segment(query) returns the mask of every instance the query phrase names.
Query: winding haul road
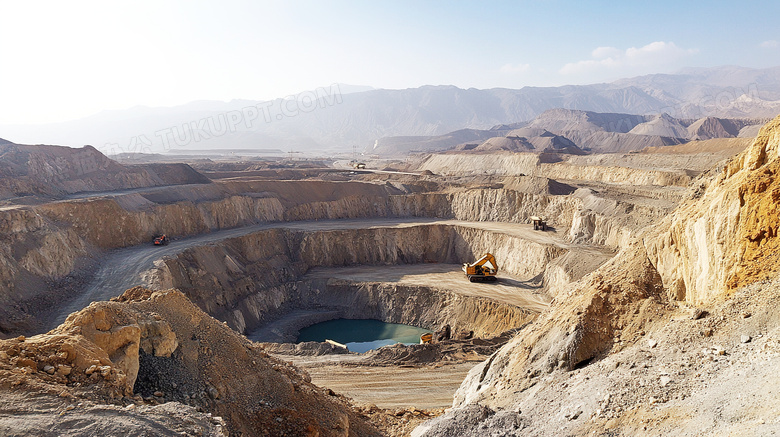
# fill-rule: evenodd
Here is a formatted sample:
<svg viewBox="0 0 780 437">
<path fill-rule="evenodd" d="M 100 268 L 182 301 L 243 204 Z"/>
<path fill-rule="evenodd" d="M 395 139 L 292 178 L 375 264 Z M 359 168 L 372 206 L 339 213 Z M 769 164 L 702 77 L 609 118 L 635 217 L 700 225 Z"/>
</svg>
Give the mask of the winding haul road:
<svg viewBox="0 0 780 437">
<path fill-rule="evenodd" d="M 95 301 L 104 301 L 120 295 L 127 289 L 139 285 L 144 285 L 142 273 L 154 267 L 154 262 L 168 256 L 178 254 L 191 247 L 200 246 L 265 230 L 279 228 L 306 230 L 327 230 L 368 228 L 372 227 L 411 226 L 437 222 L 417 219 L 411 220 L 383 220 L 368 219 L 364 220 L 340 220 L 262 223 L 243 227 L 219 230 L 205 234 L 173 240 L 167 246 L 137 245 L 108 252 L 101 259 L 97 270 L 89 283 L 77 296 L 57 310 L 57 314 L 50 326 L 45 327 L 47 331 L 62 323 L 71 312 L 79 311 Z"/>
<path fill-rule="evenodd" d="M 103 257 L 90 283 L 71 301 L 56 310 L 54 319 L 45 330 L 52 329 L 64 321 L 68 315 L 85 307 L 94 301 L 107 300 L 136 285 L 144 285 L 143 273 L 154 267 L 155 261 L 191 248 L 270 229 L 285 229 L 311 231 L 382 228 L 400 228 L 434 224 L 476 228 L 523 238 L 542 244 L 583 251 L 593 251 L 592 255 L 607 258 L 605 253 L 592 248 L 565 243 L 551 232 L 534 232 L 531 225 L 510 223 L 478 222 L 417 218 L 373 218 L 311 221 L 266 223 L 218 231 L 173 241 L 167 246 L 140 245 L 107 252 Z M 417 368 L 342 366 L 339 360 L 357 359 L 352 356 L 301 357 L 284 356 L 307 370 L 316 384 L 342 392 L 362 402 L 372 403 L 387 408 L 404 408 L 410 404 L 420 408 L 437 408 L 451 406 L 452 396 L 475 363 L 471 361 L 428 368 Z M 362 266 L 347 268 L 316 268 L 307 274 L 312 277 L 331 277 L 362 281 L 386 281 L 425 285 L 433 284 L 462 293 L 483 296 L 539 311 L 548 306 L 549 298 L 538 291 L 537 286 L 530 281 L 501 273 L 497 284 L 477 284 L 466 281 L 456 264 L 420 264 L 404 266 Z"/>
<path fill-rule="evenodd" d="M 68 315 L 84 308 L 92 302 L 108 300 L 123 293 L 126 289 L 139 285 L 145 285 L 142 274 L 154 267 L 155 261 L 181 252 L 191 247 L 206 245 L 223 240 L 270 229 L 285 229 L 311 231 L 405 227 L 424 225 L 447 225 L 476 228 L 519 237 L 542 244 L 555 245 L 565 248 L 583 247 L 565 243 L 552 234 L 533 231 L 530 225 L 513 223 L 479 222 L 418 218 L 372 218 L 370 219 L 348 219 L 290 222 L 272 222 L 216 231 L 206 234 L 174 240 L 168 246 L 152 246 L 147 244 L 119 249 L 106 253 L 99 262 L 98 268 L 91 280 L 78 295 L 56 310 L 54 315 L 44 330 L 49 330 L 64 322 Z"/>
</svg>

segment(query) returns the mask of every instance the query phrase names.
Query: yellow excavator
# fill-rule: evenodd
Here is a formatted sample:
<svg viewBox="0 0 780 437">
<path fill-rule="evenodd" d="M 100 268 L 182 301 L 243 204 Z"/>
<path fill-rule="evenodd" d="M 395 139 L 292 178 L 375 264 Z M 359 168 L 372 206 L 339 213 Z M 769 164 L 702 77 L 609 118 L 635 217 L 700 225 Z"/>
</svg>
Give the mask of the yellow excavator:
<svg viewBox="0 0 780 437">
<path fill-rule="evenodd" d="M 471 282 L 479 282 L 496 281 L 497 266 L 495 257 L 491 253 L 487 253 L 473 263 L 464 263 L 462 269 Z"/>
</svg>

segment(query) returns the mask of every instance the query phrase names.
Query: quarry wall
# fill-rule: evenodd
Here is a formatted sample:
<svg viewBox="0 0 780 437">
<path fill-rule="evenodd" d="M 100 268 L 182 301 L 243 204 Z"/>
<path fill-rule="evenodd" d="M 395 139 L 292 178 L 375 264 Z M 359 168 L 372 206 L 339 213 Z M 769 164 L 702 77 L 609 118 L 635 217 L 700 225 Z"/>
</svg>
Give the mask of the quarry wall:
<svg viewBox="0 0 780 437">
<path fill-rule="evenodd" d="M 149 243 L 154 236 L 165 233 L 174 239 L 263 222 L 376 217 L 431 217 L 475 221 L 499 221 L 525 223 L 531 215 L 545 215 L 552 227 L 564 233 L 568 230 L 571 241 L 619 246 L 635 224 L 628 222 L 615 224 L 607 216 L 621 208 L 583 208 L 594 203 L 586 197 L 526 193 L 510 189 L 482 188 L 448 192 L 426 192 L 419 187 L 385 183 L 305 181 L 228 181 L 223 183 L 183 185 L 94 198 L 65 200 L 33 206 L 0 208 L 0 223 L 4 244 L 0 252 L 0 300 L 3 304 L 0 333 L 14 329 L 8 321 L 23 318 L 36 304 L 30 300 L 46 293 L 49 306 L 69 296 L 59 283 L 65 281 L 76 287 L 78 282 L 68 278 L 78 273 L 78 266 L 101 251 Z M 474 246 L 476 251 L 496 251 L 491 243 Z M 497 255 L 510 264 L 516 257 L 498 251 Z M 538 271 L 538 266 L 523 260 L 528 269 Z"/>
<path fill-rule="evenodd" d="M 182 290 L 204 311 L 224 321 L 240 332 L 246 332 L 271 321 L 294 309 L 322 307 L 336 307 L 347 316 L 378 317 L 382 320 L 430 326 L 443 321 L 459 326 L 479 322 L 476 331 L 496 334 L 495 329 L 523 322 L 532 312 L 507 305 L 496 304 L 451 293 L 418 289 L 426 297 L 412 298 L 409 287 L 395 285 L 377 284 L 356 287 L 306 280 L 305 273 L 313 267 L 341 267 L 357 265 L 387 265 L 429 263 L 458 263 L 476 257 L 489 250 L 501 260 L 501 269 L 511 274 L 530 278 L 542 274 L 549 262 L 567 252 L 559 246 L 541 244 L 514 236 L 473 228 L 445 225 L 428 225 L 399 228 L 380 228 L 310 232 L 281 229 L 267 230 L 228 240 L 224 244 L 194 247 L 164 261 L 156 273 L 157 286 L 164 288 L 172 287 Z M 472 314 L 476 305 L 483 306 L 486 312 L 483 316 Z M 452 313 L 443 309 L 451 303 L 454 309 Z"/>
<path fill-rule="evenodd" d="M 356 282 L 338 279 L 304 279 L 268 288 L 241 301 L 231 313 L 229 325 L 244 326 L 248 334 L 256 328 L 296 310 L 318 311 L 323 315 L 299 321 L 298 329 L 323 321 L 336 318 L 373 319 L 391 323 L 401 323 L 435 330 L 446 324 L 456 331 L 472 331 L 476 337 L 491 337 L 523 325 L 537 316 L 539 312 L 484 298 L 459 294 L 452 291 L 435 287 L 373 282 Z M 294 342 L 296 337 L 285 332 L 276 342 Z"/>
<path fill-rule="evenodd" d="M 433 154 L 419 165 L 418 171 L 430 171 L 436 174 L 477 176 L 490 175 L 521 175 L 546 177 L 557 180 L 579 180 L 621 184 L 642 185 L 687 186 L 693 178 L 687 171 L 674 169 L 664 170 L 651 169 L 649 165 L 629 167 L 619 166 L 609 160 L 604 161 L 604 165 L 594 165 L 593 159 L 570 157 L 560 158 L 561 162 L 544 163 L 538 154 L 509 153 L 505 154 Z"/>
</svg>

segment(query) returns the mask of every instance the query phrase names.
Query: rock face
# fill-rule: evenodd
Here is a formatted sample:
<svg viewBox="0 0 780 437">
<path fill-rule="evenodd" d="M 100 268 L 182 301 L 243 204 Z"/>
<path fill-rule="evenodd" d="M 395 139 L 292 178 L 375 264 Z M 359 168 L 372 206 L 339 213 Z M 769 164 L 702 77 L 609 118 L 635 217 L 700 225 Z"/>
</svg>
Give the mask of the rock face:
<svg viewBox="0 0 780 437">
<path fill-rule="evenodd" d="M 162 357 L 170 357 L 171 353 L 178 347 L 178 342 L 168 323 L 140 313 L 134 315 L 99 307 L 85 312 L 79 313 L 68 322 L 81 328 L 71 331 L 65 331 L 69 334 L 79 333 L 105 352 L 113 364 L 126 375 L 126 389 L 131 392 L 135 383 L 139 368 L 138 354 L 141 349 L 147 354 Z"/>
<path fill-rule="evenodd" d="M 139 351 L 159 357 L 169 357 L 179 344 L 169 324 L 154 316 L 119 305 L 108 303 L 99 303 L 71 315 L 63 325 L 46 334 L 32 337 L 20 342 L 12 340 L 5 344 L 9 356 L 21 356 L 35 354 L 35 369 L 40 370 L 48 366 L 55 370 L 58 382 L 79 383 L 96 383 L 95 378 L 90 376 L 100 374 L 115 396 L 132 393 L 139 367 Z"/>
<path fill-rule="evenodd" d="M 25 314 L 24 305 L 43 307 L 56 304 L 58 295 L 48 293 L 47 282 L 54 282 L 74 272 L 89 253 L 88 246 L 73 229 L 60 227 L 33 211 L 24 209 L 11 209 L 0 212 L 0 288 L 0 331 L 17 331 L 30 325 L 29 317 Z"/>
<path fill-rule="evenodd" d="M 157 273 L 159 286 L 180 288 L 197 304 L 208 313 L 226 322 L 240 332 L 246 332 L 295 308 L 329 308 L 341 311 L 344 317 L 359 315 L 392 322 L 410 323 L 420 326 L 437 326 L 444 323 L 474 327 L 482 335 L 494 335 L 523 324 L 537 313 L 504 304 L 494 308 L 492 303 L 483 302 L 433 288 L 406 289 L 399 287 L 384 290 L 380 284 L 370 284 L 352 288 L 346 284 L 303 280 L 303 274 L 315 267 L 339 267 L 355 265 L 387 265 L 429 263 L 433 262 L 455 264 L 489 250 L 502 261 L 502 270 L 523 277 L 542 275 L 549 262 L 567 252 L 567 248 L 553 244 L 543 244 L 510 235 L 473 228 L 445 225 L 430 225 L 399 228 L 379 228 L 355 230 L 308 232 L 279 229 L 259 232 L 229 240 L 218 246 L 205 246 L 189 249 L 165 260 Z M 420 301 L 415 305 L 405 297 L 420 293 Z M 475 320 L 476 307 L 485 311 L 483 320 Z M 556 278 L 557 283 L 572 281 L 572 276 Z M 596 255 L 593 259 L 604 260 L 604 253 Z"/>
<path fill-rule="evenodd" d="M 75 149 L 67 147 L 38 145 L 34 146 L 5 143 L 0 145 L 0 200 L 15 196 L 36 195 L 57 196 L 86 191 L 105 191 L 173 184 L 210 183 L 210 181 L 185 164 L 161 164 L 137 166 L 124 166 L 108 158 L 91 146 Z"/>
<path fill-rule="evenodd" d="M 79 397 L 102 403 L 138 393 L 148 398 L 190 405 L 224 418 L 228 432 L 255 435 L 287 433 L 291 435 L 378 435 L 377 431 L 360 419 L 343 400 L 310 384 L 306 376 L 293 367 L 271 358 L 258 347 L 198 309 L 180 292 L 173 290 L 158 292 L 137 288 L 128 291 L 114 302 L 100 302 L 70 316 L 64 324 L 49 333 L 32 337 L 0 341 L 0 398 L 10 396 L 10 387 L 25 387 L 29 390 L 68 391 L 77 384 L 85 389 L 75 394 Z M 4 422 L 0 416 L 0 430 Z"/>
<path fill-rule="evenodd" d="M 780 164 L 780 116 L 764 127 L 752 146 L 731 161 L 720 174 L 712 177 L 704 192 L 696 193 L 672 214 L 596 271 L 558 293 L 550 309 L 490 358 L 471 372 L 456 395 L 453 410 L 435 425 L 420 428 L 414 435 L 449 435 L 457 429 L 463 435 L 478 435 L 477 429 L 492 426 L 489 418 L 475 420 L 463 430 L 463 422 L 456 419 L 460 413 L 487 407 L 492 412 L 508 412 L 521 393 L 533 386 L 537 397 L 542 397 L 559 388 L 543 377 L 556 369 L 570 370 L 589 365 L 619 351 L 648 332 L 668 322 L 674 300 L 695 304 L 709 303 L 728 296 L 735 288 L 777 275 L 780 268 L 777 262 L 780 188 L 776 175 Z M 525 423 L 532 428 L 541 429 L 541 424 Z M 579 414 L 571 413 L 566 420 L 575 420 Z"/>
<path fill-rule="evenodd" d="M 780 190 L 777 173 L 780 168 L 778 152 L 780 145 L 780 120 L 776 119 L 764 127 L 751 147 L 731 161 L 720 175 L 713 180 L 700 198 L 690 200 L 658 226 L 657 230 L 645 239 L 649 258 L 657 268 L 672 298 L 694 304 L 706 303 L 734 289 L 771 276 L 778 270 L 777 260 Z"/>
<path fill-rule="evenodd" d="M 266 181 L 232 182 L 184 186 L 91 199 L 63 201 L 28 207 L 12 207 L 0 210 L 0 227 L 3 244 L 0 248 L 0 333 L 28 331 L 35 322 L 28 317 L 26 308 L 44 308 L 56 305 L 68 294 L 67 290 L 87 280 L 90 269 L 83 268 L 98 251 L 148 243 L 154 235 L 165 233 L 171 237 L 184 237 L 263 222 L 376 217 L 433 217 L 475 221 L 501 221 L 525 223 L 530 215 L 541 214 L 550 217 L 549 224 L 563 230 L 569 227 L 583 204 L 583 198 L 566 196 L 573 188 L 544 179 L 544 191 L 534 195 L 513 189 L 511 183 L 505 188 L 487 188 L 450 192 L 428 192 L 420 186 L 398 186 L 381 183 L 306 181 Z M 620 239 L 603 235 L 618 235 L 624 230 L 630 234 L 631 223 L 606 228 L 607 220 L 593 220 L 594 227 L 586 234 L 609 244 L 619 244 Z M 601 210 L 592 209 L 588 214 L 597 216 Z M 664 211 L 659 210 L 647 215 L 652 217 Z M 588 240 L 580 232 L 578 241 Z"/>
</svg>

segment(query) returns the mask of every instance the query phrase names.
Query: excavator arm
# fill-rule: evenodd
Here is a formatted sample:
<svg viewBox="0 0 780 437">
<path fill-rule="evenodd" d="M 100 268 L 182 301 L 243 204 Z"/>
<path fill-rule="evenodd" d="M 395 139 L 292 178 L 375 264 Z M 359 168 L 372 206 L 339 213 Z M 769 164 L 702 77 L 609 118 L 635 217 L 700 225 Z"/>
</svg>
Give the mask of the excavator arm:
<svg viewBox="0 0 780 437">
<path fill-rule="evenodd" d="M 496 281 L 497 265 L 495 257 L 491 253 L 487 253 L 473 263 L 464 263 L 462 269 L 471 282 L 484 281 Z"/>
</svg>

